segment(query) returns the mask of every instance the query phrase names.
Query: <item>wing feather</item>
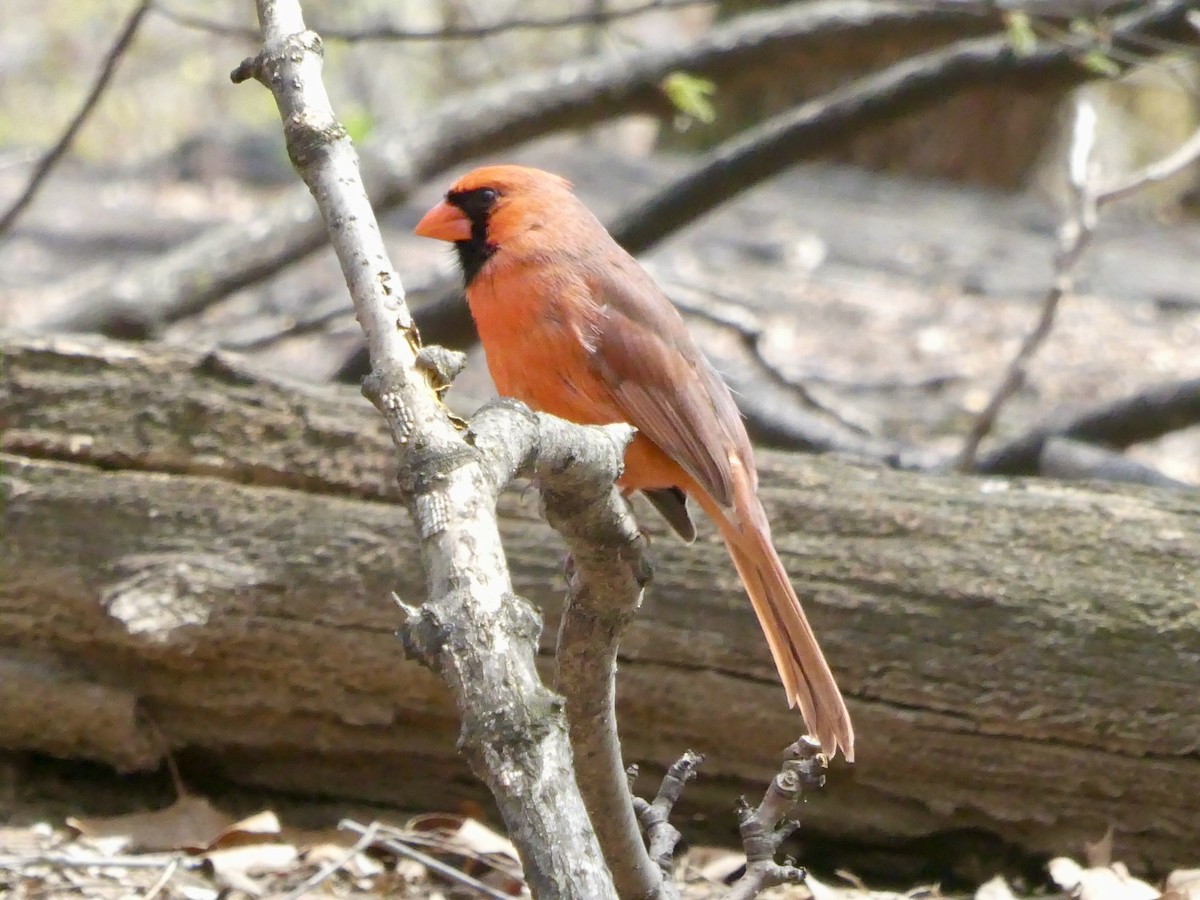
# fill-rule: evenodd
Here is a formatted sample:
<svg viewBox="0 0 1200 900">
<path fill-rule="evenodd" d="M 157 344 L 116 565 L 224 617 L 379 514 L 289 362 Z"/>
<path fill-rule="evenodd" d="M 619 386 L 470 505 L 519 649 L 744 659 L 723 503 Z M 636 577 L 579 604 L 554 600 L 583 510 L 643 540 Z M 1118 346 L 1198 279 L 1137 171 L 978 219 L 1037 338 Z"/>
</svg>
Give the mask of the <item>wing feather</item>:
<svg viewBox="0 0 1200 900">
<path fill-rule="evenodd" d="M 694 343 L 681 316 L 649 275 L 630 256 L 619 250 L 620 264 L 609 264 L 593 272 L 589 285 L 599 307 L 593 356 L 595 368 L 630 423 L 677 462 L 721 505 L 730 506 L 733 501 L 733 479 L 729 453 L 750 460 L 749 441 L 731 392 Z"/>
</svg>

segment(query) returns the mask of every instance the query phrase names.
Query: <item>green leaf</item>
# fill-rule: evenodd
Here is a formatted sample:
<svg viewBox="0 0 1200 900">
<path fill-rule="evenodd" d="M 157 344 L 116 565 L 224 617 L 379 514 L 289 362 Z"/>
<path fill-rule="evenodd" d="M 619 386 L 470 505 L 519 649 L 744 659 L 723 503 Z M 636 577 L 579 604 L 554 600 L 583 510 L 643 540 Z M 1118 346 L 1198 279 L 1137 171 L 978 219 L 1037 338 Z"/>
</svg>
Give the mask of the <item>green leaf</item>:
<svg viewBox="0 0 1200 900">
<path fill-rule="evenodd" d="M 1029 14 L 1022 12 L 1011 12 L 1005 16 L 1008 42 L 1015 54 L 1019 57 L 1029 57 L 1036 51 L 1038 39 Z"/>
<path fill-rule="evenodd" d="M 1120 76 L 1122 72 L 1121 67 L 1109 56 L 1099 50 L 1091 50 L 1082 57 L 1081 62 L 1086 68 L 1102 76 L 1114 78 Z"/>
<path fill-rule="evenodd" d="M 1069 29 L 1072 34 L 1083 37 L 1090 37 L 1095 38 L 1097 35 L 1097 29 L 1095 24 L 1087 19 L 1080 18 L 1076 18 L 1070 21 Z"/>
<path fill-rule="evenodd" d="M 670 101 L 679 112 L 706 124 L 713 122 L 716 117 L 716 111 L 710 99 L 716 90 L 716 84 L 708 79 L 679 71 L 666 75 L 660 86 Z"/>
</svg>

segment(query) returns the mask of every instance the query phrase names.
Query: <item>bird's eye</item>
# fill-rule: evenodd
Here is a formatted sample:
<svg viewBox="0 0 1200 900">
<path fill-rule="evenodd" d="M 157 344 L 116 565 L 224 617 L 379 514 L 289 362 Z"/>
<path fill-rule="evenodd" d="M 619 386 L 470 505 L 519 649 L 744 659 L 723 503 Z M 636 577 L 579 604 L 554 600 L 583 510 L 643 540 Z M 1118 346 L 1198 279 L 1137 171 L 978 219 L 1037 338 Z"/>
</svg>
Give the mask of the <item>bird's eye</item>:
<svg viewBox="0 0 1200 900">
<path fill-rule="evenodd" d="M 497 189 L 487 187 L 461 191 L 452 191 L 447 194 L 447 201 L 453 205 L 459 208 L 473 220 L 478 218 L 482 221 L 490 213 L 491 209 L 501 194 Z"/>
</svg>

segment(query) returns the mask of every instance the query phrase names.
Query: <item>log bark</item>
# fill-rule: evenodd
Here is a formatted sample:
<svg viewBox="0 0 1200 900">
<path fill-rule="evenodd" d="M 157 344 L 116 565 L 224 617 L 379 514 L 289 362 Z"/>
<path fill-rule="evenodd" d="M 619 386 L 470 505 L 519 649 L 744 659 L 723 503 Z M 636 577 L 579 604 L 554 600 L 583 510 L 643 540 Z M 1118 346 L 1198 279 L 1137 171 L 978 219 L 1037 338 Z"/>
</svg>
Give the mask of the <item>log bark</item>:
<svg viewBox="0 0 1200 900">
<path fill-rule="evenodd" d="M 3 505 L 0 556 L 0 746 L 99 760 L 127 770 L 155 766 L 168 745 L 238 781 L 408 804 L 439 805 L 484 795 L 454 751 L 457 724 L 448 693 L 431 672 L 401 658 L 392 589 L 410 604 L 422 601 L 423 581 L 406 513 L 395 501 L 390 441 L 377 415 L 353 391 L 299 387 L 261 374 L 237 357 L 72 338 L 4 346 L 0 399 Z M 1030 853 L 1070 852 L 1114 825 L 1121 857 L 1137 868 L 1192 865 L 1200 831 L 1200 608 L 1200 501 L 1192 494 L 1143 488 L 930 476 L 854 467 L 831 459 L 762 453 L 763 492 L 780 550 L 845 692 L 862 738 L 859 764 L 833 769 L 827 789 L 808 799 L 802 835 L 873 846 L 948 832 L 990 835 Z M 684 798 L 691 808 L 732 827 L 731 798 L 768 782 L 801 723 L 787 708 L 754 620 L 711 528 L 692 548 L 670 541 L 648 517 L 656 579 L 621 648 L 620 717 L 627 759 L 656 774 L 689 746 L 708 755 L 701 777 Z M 561 591 L 561 548 L 527 496 L 512 491 L 502 503 L 502 527 L 517 590 L 547 611 L 543 649 L 552 643 Z"/>
</svg>

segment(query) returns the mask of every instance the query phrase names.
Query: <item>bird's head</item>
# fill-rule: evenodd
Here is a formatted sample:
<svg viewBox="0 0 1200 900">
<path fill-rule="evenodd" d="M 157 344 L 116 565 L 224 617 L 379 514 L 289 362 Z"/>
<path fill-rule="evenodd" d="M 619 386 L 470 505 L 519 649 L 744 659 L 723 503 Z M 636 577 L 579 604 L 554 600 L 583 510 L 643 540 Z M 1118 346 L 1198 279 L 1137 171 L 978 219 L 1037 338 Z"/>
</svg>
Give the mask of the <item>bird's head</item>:
<svg viewBox="0 0 1200 900">
<path fill-rule="evenodd" d="M 414 229 L 417 235 L 454 243 L 467 285 L 501 248 L 516 249 L 534 233 L 553 230 L 555 218 L 560 216 L 565 203 L 568 207 L 578 203 L 571 192 L 571 182 L 554 174 L 533 168 L 511 165 L 482 167 L 468 173 L 452 185 L 444 199 L 427 212 Z"/>
</svg>

